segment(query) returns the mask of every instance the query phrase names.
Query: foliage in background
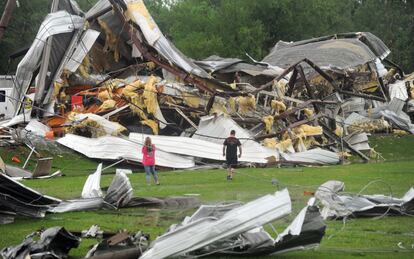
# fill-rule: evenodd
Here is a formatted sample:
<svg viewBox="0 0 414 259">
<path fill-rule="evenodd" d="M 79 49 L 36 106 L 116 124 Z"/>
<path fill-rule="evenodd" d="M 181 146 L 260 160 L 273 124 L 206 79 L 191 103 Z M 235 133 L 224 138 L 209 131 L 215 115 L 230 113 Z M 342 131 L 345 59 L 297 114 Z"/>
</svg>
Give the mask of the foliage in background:
<svg viewBox="0 0 414 259">
<path fill-rule="evenodd" d="M 258 1 L 244 0 L 146 0 L 147 5 L 161 29 L 176 45 L 179 49 L 189 56 L 196 59 L 202 59 L 214 54 L 226 57 L 238 57 L 246 60 L 246 52 L 259 60 L 265 56 L 278 40 L 293 41 L 337 33 L 356 31 L 369 31 L 382 38 L 392 51 L 390 58 L 402 66 L 406 72 L 414 71 L 414 1 L 400 0 L 262 0 Z M 12 63 L 8 69 L 8 56 L 12 52 L 29 45 L 32 41 L 42 20 L 47 13 L 51 1 L 45 0 L 20 0 L 20 6 L 14 13 L 11 24 L 4 38 L 0 44 L 0 74 L 15 70 L 17 62 Z M 98 0 L 78 0 L 84 11 Z M 6 1 L 1 1 L 0 8 L 1 13 Z"/>
</svg>

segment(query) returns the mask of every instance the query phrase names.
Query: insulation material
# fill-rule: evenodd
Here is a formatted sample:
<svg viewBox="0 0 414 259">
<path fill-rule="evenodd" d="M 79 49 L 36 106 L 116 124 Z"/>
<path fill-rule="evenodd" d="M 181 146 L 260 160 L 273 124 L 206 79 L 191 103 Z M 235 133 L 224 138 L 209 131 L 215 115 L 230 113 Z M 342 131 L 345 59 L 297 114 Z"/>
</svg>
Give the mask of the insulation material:
<svg viewBox="0 0 414 259">
<path fill-rule="evenodd" d="M 312 126 L 305 124 L 304 124 L 294 128 L 294 133 L 299 137 L 318 136 L 323 134 L 323 130 L 321 126 Z"/>
<path fill-rule="evenodd" d="M 256 109 L 256 101 L 255 96 L 242 96 L 237 98 L 238 104 L 238 108 L 239 106 L 238 112 L 243 115 L 244 115 Z"/>
<path fill-rule="evenodd" d="M 278 81 L 273 81 L 273 88 L 277 95 L 279 99 L 281 99 L 285 96 L 286 90 L 287 81 L 283 79 L 282 79 Z"/>
<path fill-rule="evenodd" d="M 277 143 L 275 148 L 281 152 L 295 153 L 292 140 L 289 138 L 284 140 L 283 140 Z"/>
<path fill-rule="evenodd" d="M 90 113 L 85 113 L 87 114 L 76 114 L 72 117 L 71 121 L 74 122 L 80 122 L 80 127 L 86 127 L 93 132 L 95 137 L 106 135 L 111 135 L 115 136 L 119 135 L 124 131 L 126 131 L 126 128 L 116 122 L 112 122 L 98 115 Z"/>
<path fill-rule="evenodd" d="M 106 37 L 105 40 L 105 45 L 103 49 L 105 53 L 109 52 L 113 52 L 113 54 L 115 62 L 119 62 L 120 57 L 120 53 L 118 47 L 118 42 L 119 38 L 118 37 L 110 28 L 107 23 L 103 21 L 100 19 L 98 19 L 98 22 L 101 28 L 104 32 Z"/>
<path fill-rule="evenodd" d="M 272 109 L 273 109 L 278 113 L 280 113 L 286 111 L 286 105 L 281 101 L 273 100 L 272 99 L 271 104 Z"/>
<path fill-rule="evenodd" d="M 313 116 L 314 114 L 314 110 L 308 108 L 304 108 L 306 109 L 303 109 L 304 114 L 309 118 Z"/>
<path fill-rule="evenodd" d="M 186 104 L 190 107 L 195 108 L 199 108 L 201 100 L 199 99 L 201 98 L 193 94 L 187 92 L 183 92 L 182 95 L 182 97 L 185 103 Z"/>
<path fill-rule="evenodd" d="M 101 177 L 102 169 L 102 163 L 100 163 L 94 173 L 89 175 L 83 187 L 81 197 L 85 199 L 92 198 L 96 198 L 103 197 L 103 195 L 100 186 Z"/>
<path fill-rule="evenodd" d="M 124 87 L 122 91 L 122 95 L 129 98 L 133 98 L 137 96 L 137 90 L 141 89 L 144 87 L 144 83 L 142 81 L 138 80 L 137 80 L 133 82 L 129 84 L 128 84 Z"/>
<path fill-rule="evenodd" d="M 141 121 L 141 124 L 145 125 L 151 128 L 152 131 L 154 135 L 158 135 L 159 130 L 158 126 L 158 122 L 157 122 L 153 120 L 148 119 L 146 120 Z"/>
<path fill-rule="evenodd" d="M 236 98 L 232 97 L 231 96 L 228 100 L 229 105 L 230 109 L 230 113 L 233 114 L 237 111 L 236 108 Z"/>
<path fill-rule="evenodd" d="M 144 102 L 147 112 L 152 114 L 156 114 L 157 106 L 158 106 L 157 95 L 157 88 L 154 86 L 157 82 L 157 78 L 153 76 L 151 76 L 146 83 L 143 95 L 144 99 Z"/>
<path fill-rule="evenodd" d="M 276 149 L 278 143 L 276 139 L 274 138 L 267 138 L 263 140 L 263 145 L 268 148 Z"/>
<path fill-rule="evenodd" d="M 272 132 L 273 131 L 273 127 L 274 117 L 271 115 L 267 116 L 264 116 L 262 120 L 265 125 L 266 133 L 268 133 L 268 134 Z"/>
<path fill-rule="evenodd" d="M 112 99 L 107 99 L 109 100 L 105 100 L 101 105 L 98 110 L 98 112 L 102 112 L 107 110 L 116 108 L 116 101 Z"/>
<path fill-rule="evenodd" d="M 131 97 L 131 103 L 129 106 L 132 112 L 137 115 L 142 119 L 146 120 L 147 118 L 147 116 L 145 112 L 144 113 L 145 107 L 145 99 L 143 95 L 144 94 L 138 94 L 136 95 Z"/>
<path fill-rule="evenodd" d="M 142 162 L 142 155 L 141 150 L 143 145 L 139 143 L 126 139 L 110 136 L 106 136 L 98 138 L 87 138 L 70 134 L 66 134 L 64 137 L 56 140 L 61 144 L 78 152 L 90 158 L 106 160 L 115 160 L 124 159 L 137 162 Z M 155 155 L 155 159 L 156 165 L 171 168 L 190 168 L 195 166 L 193 158 L 181 156 L 158 150 Z"/>
<path fill-rule="evenodd" d="M 113 97 L 111 91 L 107 89 L 104 90 L 99 92 L 98 95 L 98 99 L 103 102 L 107 100 L 113 99 L 111 98 Z"/>
</svg>

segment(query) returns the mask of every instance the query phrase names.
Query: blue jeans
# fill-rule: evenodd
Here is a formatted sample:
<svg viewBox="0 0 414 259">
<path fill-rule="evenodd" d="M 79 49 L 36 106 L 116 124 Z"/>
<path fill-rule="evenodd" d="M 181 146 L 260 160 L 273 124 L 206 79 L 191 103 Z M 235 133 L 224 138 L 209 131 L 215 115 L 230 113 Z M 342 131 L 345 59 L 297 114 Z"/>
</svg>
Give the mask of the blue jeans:
<svg viewBox="0 0 414 259">
<path fill-rule="evenodd" d="M 158 183 L 158 177 L 157 173 L 155 169 L 155 165 L 151 165 L 153 166 L 144 166 L 144 167 L 146 174 L 146 179 L 147 183 L 150 183 L 151 179 L 151 173 L 156 183 Z"/>
</svg>

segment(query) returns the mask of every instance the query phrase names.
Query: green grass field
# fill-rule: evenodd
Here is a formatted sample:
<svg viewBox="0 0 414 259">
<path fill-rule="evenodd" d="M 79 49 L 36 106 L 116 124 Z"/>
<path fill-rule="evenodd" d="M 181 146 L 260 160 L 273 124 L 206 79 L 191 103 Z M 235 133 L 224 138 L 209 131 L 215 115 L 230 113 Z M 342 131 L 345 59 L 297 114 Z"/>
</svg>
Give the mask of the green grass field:
<svg viewBox="0 0 414 259">
<path fill-rule="evenodd" d="M 363 194 L 379 193 L 401 197 L 414 183 L 414 137 L 408 136 L 400 138 L 376 136 L 371 138 L 371 145 L 387 159 L 382 162 L 373 162 L 366 164 L 358 163 L 326 167 L 311 167 L 248 169 L 240 169 L 232 182 L 226 182 L 224 170 L 186 171 L 160 171 L 161 186 L 146 186 L 143 171 L 136 171 L 130 178 L 136 196 L 147 197 L 156 197 L 198 194 L 202 202 L 209 204 L 226 201 L 248 201 L 285 187 L 289 190 L 293 205 L 293 213 L 288 217 L 273 223 L 279 232 L 283 230 L 311 197 L 303 195 L 305 191 L 314 191 L 319 185 L 328 180 L 337 180 L 344 181 L 348 192 L 358 192 L 371 181 L 382 180 L 370 185 Z M 282 255 L 291 258 L 311 258 L 378 257 L 387 257 L 414 258 L 414 217 L 403 217 L 386 217 L 379 219 L 351 219 L 345 222 L 339 221 L 327 221 L 327 232 L 318 250 L 295 252 Z M 59 214 L 49 214 L 43 219 L 18 218 L 14 224 L 0 225 L 0 247 L 18 244 L 28 234 L 43 227 L 62 226 L 69 230 L 80 231 L 88 228 L 93 224 L 98 224 L 104 231 L 116 231 L 124 228 L 132 232 L 142 230 L 150 234 L 153 239 L 164 232 L 172 224 L 181 221 L 186 215 L 190 215 L 194 210 L 136 209 L 108 210 Z M 46 180 L 24 180 L 24 184 L 45 194 L 63 199 L 75 198 L 79 197 L 84 183 L 88 174 L 93 172 L 98 162 L 86 159 L 75 154 L 66 153 L 55 157 L 54 167 L 63 171 L 67 176 L 59 178 Z M 97 240 L 83 239 L 79 248 L 71 251 L 70 255 L 74 257 L 82 257 Z M 6 162 L 10 162 L 11 155 L 17 155 L 24 160 L 27 149 L 19 148 L 12 150 L 1 149 L 0 154 Z M 102 177 L 101 187 L 108 186 L 113 176 L 109 170 Z M 279 182 L 278 186 L 272 184 L 272 179 Z M 399 248 L 397 244 L 401 243 L 406 249 Z M 31 168 L 35 162 L 30 162 Z"/>
</svg>

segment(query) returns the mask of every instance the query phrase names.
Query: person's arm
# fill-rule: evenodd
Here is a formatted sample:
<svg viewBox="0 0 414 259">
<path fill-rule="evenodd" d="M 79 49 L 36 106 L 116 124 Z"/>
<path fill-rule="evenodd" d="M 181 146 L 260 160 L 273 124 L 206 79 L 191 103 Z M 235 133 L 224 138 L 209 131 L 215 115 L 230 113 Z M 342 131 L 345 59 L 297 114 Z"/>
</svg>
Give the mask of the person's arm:
<svg viewBox="0 0 414 259">
<path fill-rule="evenodd" d="M 242 155 L 242 150 L 241 143 L 238 139 L 239 156 L 239 159 Z"/>
<path fill-rule="evenodd" d="M 225 156 L 227 141 L 227 139 L 225 139 L 225 141 L 223 143 L 223 156 Z"/>
</svg>

